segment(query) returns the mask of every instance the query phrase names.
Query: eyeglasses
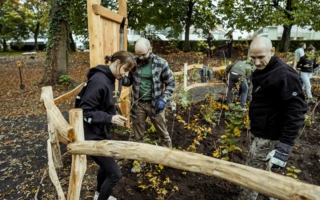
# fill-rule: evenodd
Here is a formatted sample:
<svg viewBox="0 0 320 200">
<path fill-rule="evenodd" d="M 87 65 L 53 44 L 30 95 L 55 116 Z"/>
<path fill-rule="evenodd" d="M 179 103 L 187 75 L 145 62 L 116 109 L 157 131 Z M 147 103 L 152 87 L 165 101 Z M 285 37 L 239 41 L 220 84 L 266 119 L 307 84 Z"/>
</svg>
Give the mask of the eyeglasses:
<svg viewBox="0 0 320 200">
<path fill-rule="evenodd" d="M 142 54 L 136 54 L 138 58 L 145 57 L 146 57 L 149 52 L 150 48 L 146 53 Z"/>
</svg>

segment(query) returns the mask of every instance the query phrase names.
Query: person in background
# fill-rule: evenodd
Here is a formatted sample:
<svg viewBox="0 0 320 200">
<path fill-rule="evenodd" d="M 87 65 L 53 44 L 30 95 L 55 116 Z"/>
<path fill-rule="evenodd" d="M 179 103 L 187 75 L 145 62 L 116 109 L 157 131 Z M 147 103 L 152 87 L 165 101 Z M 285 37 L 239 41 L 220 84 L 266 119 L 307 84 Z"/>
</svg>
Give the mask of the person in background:
<svg viewBox="0 0 320 200">
<path fill-rule="evenodd" d="M 131 111 L 132 123 L 132 128 L 135 141 L 143 142 L 147 116 L 150 117 L 151 121 L 160 137 L 160 145 L 165 147 L 172 148 L 172 142 L 167 128 L 165 114 L 165 109 L 172 96 L 175 86 L 175 81 L 171 70 L 166 60 L 152 53 L 152 49 L 149 39 L 141 38 L 135 43 L 135 52 L 138 58 L 137 62 L 138 64 L 136 70 L 129 73 L 128 77 L 122 78 L 122 86 L 133 86 L 132 90 L 133 94 L 133 103 Z"/>
<path fill-rule="evenodd" d="M 299 133 L 300 128 L 304 125 L 304 115 L 307 111 L 307 106 L 302 88 L 302 81 L 297 72 L 278 57 L 274 56 L 274 49 L 270 40 L 265 37 L 255 37 L 251 43 L 250 48 L 250 56 L 256 68 L 252 75 L 252 82 L 253 86 L 252 93 L 252 100 L 249 107 L 249 115 L 251 130 L 251 142 L 246 162 L 246 165 L 256 168 L 270 171 L 280 167 L 285 167 L 290 153 L 293 147 L 295 140 Z M 239 200 L 254 200 L 258 198 L 258 193 L 249 189 L 243 188 L 238 197 Z"/>
<path fill-rule="evenodd" d="M 106 63 L 112 62 L 108 65 L 99 65 L 89 70 L 87 77 L 87 82 L 85 87 L 77 97 L 80 101 L 78 107 L 83 109 L 85 140 L 104 140 L 112 138 L 112 124 L 124 126 L 126 119 L 120 115 L 117 115 L 116 110 L 114 94 L 115 88 L 115 79 L 120 79 L 128 74 L 128 72 L 136 66 L 134 55 L 126 51 L 119 51 L 110 56 L 106 56 Z M 117 198 L 110 196 L 112 191 L 121 178 L 121 174 L 120 169 L 114 158 L 101 156 L 90 156 L 99 165 L 99 169 L 97 175 L 97 189 L 95 193 L 94 200 L 113 200 Z"/>
<path fill-rule="evenodd" d="M 309 104 L 310 103 L 316 103 L 312 96 L 310 79 L 312 76 L 314 68 L 318 67 L 319 66 L 317 63 L 316 58 L 314 54 L 315 50 L 315 48 L 310 44 L 307 48 L 304 56 L 302 56 L 297 64 L 297 68 L 300 72 L 301 71 L 300 75 L 303 81 L 303 88 L 306 88 L 306 91 Z"/>
<path fill-rule="evenodd" d="M 232 54 L 232 47 L 233 41 L 233 37 L 234 36 L 230 35 L 229 34 L 227 43 L 228 53 L 228 58 L 231 58 Z"/>
<path fill-rule="evenodd" d="M 247 85 L 251 83 L 251 79 L 252 65 L 245 60 L 241 60 L 243 61 L 238 61 L 228 66 L 227 67 L 225 71 L 225 77 L 228 82 L 227 103 L 228 104 L 232 103 L 233 97 L 233 92 L 232 90 L 237 86 L 235 85 L 239 83 L 241 92 L 240 95 L 241 105 L 240 105 L 242 110 L 246 112 L 246 104 L 249 86 Z"/>
<path fill-rule="evenodd" d="M 306 44 L 305 43 L 301 43 L 299 48 L 295 50 L 294 55 L 294 57 L 293 68 L 296 69 L 297 62 L 299 61 L 302 56 L 304 56 L 306 47 Z"/>
<path fill-rule="evenodd" d="M 212 49 L 211 49 L 213 45 L 212 43 L 213 39 L 212 35 L 210 32 L 206 41 L 208 45 L 207 52 L 207 57 L 210 58 L 208 57 L 212 58 L 213 54 Z"/>
</svg>

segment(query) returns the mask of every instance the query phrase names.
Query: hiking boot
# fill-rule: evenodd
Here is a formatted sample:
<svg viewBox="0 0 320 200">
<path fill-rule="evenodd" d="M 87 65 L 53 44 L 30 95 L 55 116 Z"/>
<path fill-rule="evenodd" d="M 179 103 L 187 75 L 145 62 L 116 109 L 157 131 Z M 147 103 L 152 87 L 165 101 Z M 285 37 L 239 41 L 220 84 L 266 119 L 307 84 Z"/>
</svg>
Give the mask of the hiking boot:
<svg viewBox="0 0 320 200">
<path fill-rule="evenodd" d="M 313 98 L 309 98 L 308 100 L 308 104 L 309 103 L 315 104 L 316 102 Z"/>
<path fill-rule="evenodd" d="M 241 106 L 241 110 L 245 112 L 246 110 L 247 112 L 247 109 L 242 107 Z"/>
</svg>

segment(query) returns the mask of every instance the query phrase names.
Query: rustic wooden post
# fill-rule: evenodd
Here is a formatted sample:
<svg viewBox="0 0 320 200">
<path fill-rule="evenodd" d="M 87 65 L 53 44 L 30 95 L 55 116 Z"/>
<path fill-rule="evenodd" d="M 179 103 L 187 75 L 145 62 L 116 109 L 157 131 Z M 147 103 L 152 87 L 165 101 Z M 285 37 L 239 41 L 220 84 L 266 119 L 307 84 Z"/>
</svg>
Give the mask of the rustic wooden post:
<svg viewBox="0 0 320 200">
<path fill-rule="evenodd" d="M 102 29 L 102 23 L 100 15 L 96 15 L 93 10 L 93 5 L 95 4 L 99 5 L 100 4 L 100 0 L 87 0 L 87 5 L 88 25 L 89 38 L 90 58 L 90 66 L 91 68 L 96 66 L 99 64 L 104 64 L 104 57 L 102 47 L 103 49 L 103 40 L 105 39 L 106 40 L 107 38 L 103 38 Z"/>
<path fill-rule="evenodd" d="M 49 138 L 47 141 L 47 149 L 48 157 L 49 175 L 50 177 L 52 182 L 56 189 L 58 194 L 58 199 L 61 200 L 65 200 L 65 197 L 60 183 L 58 177 L 57 173 L 55 169 L 53 160 L 52 155 L 51 142 Z"/>
<path fill-rule="evenodd" d="M 111 55 L 116 51 L 120 50 L 120 25 L 124 17 L 127 17 L 127 4 L 126 0 L 119 0 L 119 10 L 118 14 L 111 11 L 112 10 L 107 9 L 100 5 L 100 0 L 87 0 L 88 24 L 90 48 L 90 68 L 97 66 L 99 64 L 104 64 L 104 57 L 107 55 Z M 126 118 L 130 119 L 130 112 L 129 114 L 130 106 L 129 98 L 130 92 L 130 88 L 124 86 L 120 95 L 123 101 L 120 101 L 119 105 L 122 113 Z M 123 50 L 127 50 L 127 32 L 128 20 L 126 19 L 124 26 L 123 41 Z M 118 81 L 116 81 L 115 87 L 115 91 L 118 91 Z M 125 126 L 130 127 L 130 121 L 128 119 Z M 122 93 L 129 94 L 125 96 Z"/>
<path fill-rule="evenodd" d="M 72 157 L 71 173 L 69 183 L 68 196 L 68 200 L 76 200 L 80 199 L 81 186 L 82 184 L 83 177 L 86 171 L 87 163 L 86 155 L 77 155 L 73 154 Z M 84 137 L 83 118 L 83 114 L 82 109 L 73 109 L 69 111 L 69 117 L 70 125 L 74 127 L 75 135 L 75 141 L 84 141 Z"/>
<path fill-rule="evenodd" d="M 50 117 L 48 115 L 48 128 L 49 136 L 52 148 L 52 152 L 51 152 L 53 157 L 53 161 L 55 168 L 62 168 L 63 166 L 63 164 L 61 156 L 60 145 L 59 143 L 57 130 L 55 129 L 54 125 L 51 121 Z"/>
<path fill-rule="evenodd" d="M 41 97 L 40 101 L 43 102 L 45 107 L 47 111 L 47 115 L 49 116 L 50 120 L 54 125 L 55 129 L 57 129 L 59 133 L 58 136 L 60 142 L 66 144 L 71 141 L 73 141 L 74 133 L 73 127 L 70 126 L 66 121 L 60 111 L 54 103 L 54 101 L 52 97 L 51 98 L 52 93 L 52 89 L 51 85 L 46 87 L 42 87 L 42 90 Z"/>
<path fill-rule="evenodd" d="M 47 111 L 48 129 L 48 131 L 51 144 L 52 148 L 52 152 L 47 152 L 51 154 L 52 154 L 53 160 L 53 161 L 55 168 L 62 168 L 63 166 L 61 155 L 59 142 L 57 130 L 54 125 L 52 121 L 52 119 L 48 113 Z M 52 87 L 46 87 L 45 91 L 43 88 L 43 94 L 46 95 L 49 101 L 53 101 L 53 94 Z M 41 99 L 42 101 L 42 98 Z"/>
</svg>

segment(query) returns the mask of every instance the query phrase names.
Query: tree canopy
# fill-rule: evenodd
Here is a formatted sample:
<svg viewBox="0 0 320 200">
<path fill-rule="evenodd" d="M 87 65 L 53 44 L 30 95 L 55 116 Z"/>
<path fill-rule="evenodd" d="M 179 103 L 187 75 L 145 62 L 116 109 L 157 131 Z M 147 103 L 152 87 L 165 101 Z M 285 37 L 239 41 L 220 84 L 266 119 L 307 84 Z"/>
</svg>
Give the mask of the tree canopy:
<svg viewBox="0 0 320 200">
<path fill-rule="evenodd" d="M 320 14 L 320 8 L 319 1 L 309 0 L 265 0 L 261 1 L 251 0 L 219 0 L 218 8 L 218 12 L 222 14 L 222 20 L 225 26 L 232 29 L 237 29 L 249 31 L 253 30 L 257 30 L 261 27 L 270 26 L 278 26 L 280 25 L 284 27 L 280 49 L 280 51 L 284 52 L 288 51 L 289 47 L 290 35 L 292 25 L 297 25 L 301 27 L 305 27 L 307 26 L 311 29 L 320 30 L 319 18 L 316 16 Z"/>
<path fill-rule="evenodd" d="M 3 40 L 4 44 L 6 40 L 14 39 L 14 40 L 18 41 L 22 39 L 27 38 L 29 34 L 28 29 L 27 23 L 26 22 L 28 18 L 28 13 L 27 13 L 22 9 L 21 4 L 15 1 L 7 0 L 2 4 L 2 5 L 0 9 L 0 38 Z"/>
<path fill-rule="evenodd" d="M 128 2 L 128 10 L 129 26 L 135 30 L 142 32 L 145 31 L 145 27 L 148 25 L 153 25 L 157 31 L 158 30 L 169 28 L 169 37 L 177 38 L 181 33 L 185 32 L 185 46 L 184 51 L 190 51 L 189 39 L 190 27 L 199 28 L 203 29 L 205 34 L 214 28 L 219 21 L 215 13 L 215 7 L 211 0 L 147 0 L 139 1 L 137 0 Z"/>
</svg>

